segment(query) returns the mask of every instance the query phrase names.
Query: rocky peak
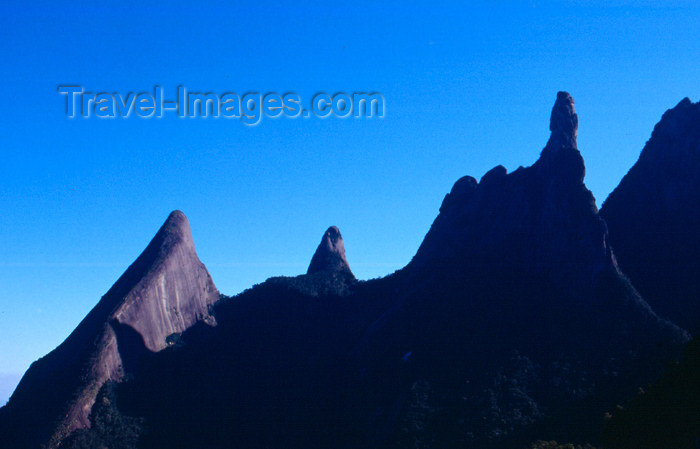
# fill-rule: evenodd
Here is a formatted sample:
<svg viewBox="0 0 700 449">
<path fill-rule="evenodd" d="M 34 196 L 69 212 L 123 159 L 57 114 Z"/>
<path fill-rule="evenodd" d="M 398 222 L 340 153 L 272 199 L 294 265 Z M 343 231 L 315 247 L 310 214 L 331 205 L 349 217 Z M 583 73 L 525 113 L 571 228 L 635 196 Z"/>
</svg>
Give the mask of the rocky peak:
<svg viewBox="0 0 700 449">
<path fill-rule="evenodd" d="M 561 91 L 557 93 L 557 98 L 553 107 L 550 118 L 550 127 L 551 135 L 546 147 L 555 152 L 561 148 L 577 148 L 576 137 L 577 139 L 578 117 L 575 111 L 574 104 L 574 100 L 568 92 Z"/>
<path fill-rule="evenodd" d="M 464 177 L 458 181 L 443 202 L 439 215 L 414 259 L 414 266 L 434 265 L 438 260 L 448 264 L 462 259 L 465 252 L 487 260 L 497 254 L 507 254 L 512 261 L 518 256 L 526 267 L 547 266 L 577 258 L 583 267 L 580 272 L 594 271 L 613 263 L 606 241 L 605 225 L 598 216 L 594 198 L 583 182 L 585 174 L 584 162 L 576 143 L 578 120 L 572 96 L 566 92 L 558 92 L 551 114 L 550 125 L 551 135 L 538 160 L 531 167 L 521 167 L 509 174 L 504 166 L 497 166 L 487 172 L 478 183 L 471 177 Z M 545 251 L 543 245 L 560 240 Z M 525 248 L 531 244 L 538 249 Z M 501 263 L 497 256 L 494 263 Z"/>
<path fill-rule="evenodd" d="M 477 180 L 471 176 L 462 176 L 454 185 L 449 194 L 446 195 L 440 208 L 440 213 L 455 209 L 454 205 L 464 204 L 476 190 L 478 186 Z"/>
<path fill-rule="evenodd" d="M 313 256 L 306 274 L 311 274 L 319 272 L 337 272 L 344 271 L 351 272 L 349 265 L 346 259 L 344 245 L 342 236 L 339 230 L 336 226 L 331 226 L 325 232 L 320 243 Z"/>
<path fill-rule="evenodd" d="M 551 135 L 541 154 L 540 159 L 536 164 L 540 169 L 542 174 L 553 179 L 557 179 L 565 183 L 582 184 L 585 176 L 585 167 L 584 162 L 577 148 L 577 142 L 578 116 L 575 111 L 573 97 L 567 92 L 559 91 L 550 118 L 550 127 Z"/>
<path fill-rule="evenodd" d="M 189 246 L 194 246 L 188 219 L 183 212 L 176 210 L 171 212 L 165 222 L 159 230 L 158 234 L 161 234 L 163 239 L 175 242 L 179 242 L 187 244 Z"/>
<path fill-rule="evenodd" d="M 157 351 L 167 346 L 166 337 L 174 333 L 180 333 L 200 319 L 213 324 L 213 318 L 209 316 L 208 307 L 218 300 L 218 292 L 208 272 L 196 254 L 188 220 L 182 211 L 177 210 L 172 212 L 146 249 L 133 265 L 142 265 L 143 268 L 135 270 L 134 276 L 129 276 L 131 268 L 124 275 L 127 294 L 121 304 L 113 313 L 113 319 L 134 328 L 142 337 L 147 348 L 152 351 Z"/>
<path fill-rule="evenodd" d="M 652 139 L 657 138 L 662 138 L 666 139 L 671 138 L 676 140 L 688 134 L 692 130 L 687 128 L 694 128 L 700 116 L 700 102 L 696 103 L 692 103 L 692 101 L 687 97 L 682 100 L 674 107 L 666 111 L 657 125 L 656 125 L 652 134 Z"/>
<path fill-rule="evenodd" d="M 200 321 L 215 325 L 210 309 L 220 296 L 206 268 L 197 256 L 191 234 L 188 220 L 181 211 L 173 211 L 141 255 L 135 260 L 65 341 L 49 354 L 33 364 L 24 376 L 7 405 L 6 416 L 19 433 L 11 436 L 17 442 L 12 447 L 57 447 L 64 438 L 76 429 L 90 426 L 89 415 L 99 389 L 108 381 L 119 381 L 134 368 L 140 356 L 148 351 L 156 352 L 168 347 L 168 336 L 181 333 Z M 31 434 L 24 432 L 28 427 L 35 431 Z M 50 384 L 45 379 L 55 379 Z"/>
<path fill-rule="evenodd" d="M 188 219 L 183 212 L 176 210 L 171 213 L 146 248 L 139 257 L 113 287 L 124 287 L 129 288 L 134 285 L 121 285 L 137 282 L 144 276 L 166 261 L 179 250 L 188 256 L 187 258 L 197 258 Z"/>
</svg>

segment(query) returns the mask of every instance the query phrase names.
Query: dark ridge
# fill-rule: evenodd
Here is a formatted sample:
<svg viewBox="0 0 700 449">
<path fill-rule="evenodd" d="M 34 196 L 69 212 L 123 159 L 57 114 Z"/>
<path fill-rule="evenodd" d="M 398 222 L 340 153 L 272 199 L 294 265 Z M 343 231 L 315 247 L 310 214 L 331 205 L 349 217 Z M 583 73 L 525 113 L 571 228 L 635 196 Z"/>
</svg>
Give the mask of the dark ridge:
<svg viewBox="0 0 700 449">
<path fill-rule="evenodd" d="M 641 294 L 660 315 L 676 322 L 697 336 L 700 330 L 700 197 L 700 102 L 694 104 L 686 98 L 664 114 L 641 153 L 638 160 L 603 204 L 601 212 L 609 227 L 611 243 L 621 268 L 630 278 Z"/>
</svg>

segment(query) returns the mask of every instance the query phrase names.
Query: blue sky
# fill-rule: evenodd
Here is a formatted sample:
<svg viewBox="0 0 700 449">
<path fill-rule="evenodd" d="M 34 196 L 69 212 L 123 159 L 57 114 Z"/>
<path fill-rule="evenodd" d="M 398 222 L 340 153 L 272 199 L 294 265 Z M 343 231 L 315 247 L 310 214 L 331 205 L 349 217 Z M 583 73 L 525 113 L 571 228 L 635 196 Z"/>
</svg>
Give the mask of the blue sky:
<svg viewBox="0 0 700 449">
<path fill-rule="evenodd" d="M 61 342 L 143 249 L 172 209 L 181 209 L 189 217 L 197 250 L 221 292 L 232 295 L 273 275 L 294 275 L 304 272 L 325 228 L 337 224 L 343 233 L 349 261 L 359 279 L 379 277 L 406 265 L 416 250 L 454 181 L 466 173 L 478 177 L 499 163 L 511 170 L 534 162 L 547 139 L 549 113 L 558 89 L 572 93 L 580 119 L 579 146 L 587 163 L 587 182 L 600 204 L 633 163 L 662 113 L 685 97 L 700 99 L 700 6 L 695 2 L 571 1 L 375 2 L 156 2 L 150 7 L 135 1 L 106 2 L 28 1 L 5 0 L 0 7 L 2 106 L 0 161 L 0 404 L 4 402 L 27 366 Z M 304 100 L 319 92 L 379 91 L 385 98 L 386 118 L 379 120 L 337 119 L 264 119 L 254 128 L 226 119 L 179 119 L 173 115 L 160 119 L 67 119 L 57 85 L 78 84 L 90 91 L 144 92 L 158 85 L 173 93 L 179 84 L 191 90 L 218 92 L 297 92 Z"/>
</svg>

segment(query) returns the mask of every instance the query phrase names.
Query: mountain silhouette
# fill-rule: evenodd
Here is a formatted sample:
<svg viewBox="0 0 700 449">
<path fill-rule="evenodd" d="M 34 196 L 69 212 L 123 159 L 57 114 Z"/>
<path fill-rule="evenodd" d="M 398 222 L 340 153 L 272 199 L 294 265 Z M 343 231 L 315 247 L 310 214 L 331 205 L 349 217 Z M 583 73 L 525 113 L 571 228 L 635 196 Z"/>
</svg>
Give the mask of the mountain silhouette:
<svg viewBox="0 0 700 449">
<path fill-rule="evenodd" d="M 409 265 L 381 279 L 358 281 L 349 269 L 340 230 L 331 226 L 324 234 L 305 275 L 272 278 L 233 297 L 224 297 L 210 308 L 217 326 L 204 313 L 165 337 L 164 347 L 130 351 L 128 376 L 113 376 L 121 383 L 105 382 L 95 393 L 89 427 L 61 434 L 61 448 L 74 449 L 95 447 L 155 449 L 160 448 L 353 448 L 459 447 L 504 448 L 523 447 L 539 438 L 594 443 L 601 435 L 605 413 L 635 394 L 638 388 L 656 380 L 669 362 L 679 356 L 690 335 L 671 322 L 658 317 L 632 286 L 616 262 L 606 225 L 584 183 L 585 165 L 576 143 L 578 120 L 571 95 L 559 91 L 550 117 L 550 137 L 535 164 L 509 172 L 499 165 L 478 180 L 468 175 L 458 180 L 442 202 L 439 213 Z M 14 394 L 10 404 L 0 411 L 0 425 L 7 425 L 20 407 L 33 411 L 35 404 Z M 176 275 L 192 278 L 190 269 Z M 131 326 L 139 336 L 147 330 Z M 151 278 L 134 273 L 133 280 Z"/>
<path fill-rule="evenodd" d="M 657 317 L 620 272 L 610 247 L 606 225 L 597 212 L 593 196 L 583 183 L 585 167 L 576 143 L 578 120 L 570 94 L 559 92 L 551 115 L 549 140 L 535 164 L 508 174 L 501 165 L 486 173 L 479 182 L 469 176 L 459 179 L 444 200 L 439 214 L 411 263 L 397 275 L 402 285 L 396 304 L 369 328 L 363 345 L 368 371 L 375 370 L 377 379 L 407 379 L 380 407 L 386 416 L 379 433 L 389 441 L 413 441 L 428 437 L 440 448 L 458 443 L 470 447 L 516 447 L 539 438 L 591 443 L 602 429 L 605 410 L 657 376 L 670 358 L 675 357 L 687 335 L 670 323 Z M 435 398 L 431 407 L 440 411 L 426 424 L 414 425 L 424 436 L 397 431 L 411 421 L 411 406 L 395 414 L 396 397 L 410 398 L 417 390 Z M 398 362 L 404 354 L 411 354 L 406 364 Z"/>
</svg>

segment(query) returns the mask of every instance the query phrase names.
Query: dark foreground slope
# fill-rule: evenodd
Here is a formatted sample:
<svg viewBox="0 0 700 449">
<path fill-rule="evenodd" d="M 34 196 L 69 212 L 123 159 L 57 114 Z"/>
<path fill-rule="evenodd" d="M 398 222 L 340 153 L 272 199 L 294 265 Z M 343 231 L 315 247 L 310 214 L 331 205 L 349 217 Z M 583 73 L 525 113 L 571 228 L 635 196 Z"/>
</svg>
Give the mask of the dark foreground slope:
<svg viewBox="0 0 700 449">
<path fill-rule="evenodd" d="M 661 379 L 648 389 L 641 390 L 632 401 L 617 409 L 606 427 L 603 440 L 607 449 L 697 449 L 700 439 L 700 342 L 696 337 L 688 346 L 682 363 L 672 364 Z"/>
<path fill-rule="evenodd" d="M 664 114 L 641 153 L 639 159 L 605 202 L 600 212 L 609 226 L 612 245 L 621 267 L 642 295 L 660 316 L 667 317 L 696 335 L 700 329 L 700 106 L 686 98 L 675 107 Z"/>
<path fill-rule="evenodd" d="M 349 269 L 339 231 L 333 228 L 326 232 L 307 274 L 293 278 L 273 278 L 215 306 L 216 328 L 198 325 L 179 335 L 173 347 L 141 358 L 138 375 L 115 388 L 119 415 L 142 418 L 145 430 L 137 446 L 141 448 L 373 448 L 439 447 L 518 448 L 537 438 L 593 442 L 601 432 L 604 414 L 657 376 L 687 340 L 687 335 L 674 325 L 658 318 L 620 273 L 609 245 L 606 227 L 584 182 L 584 164 L 575 142 L 578 122 L 571 97 L 562 91 L 557 97 L 550 122 L 551 137 L 535 165 L 508 174 L 502 166 L 489 171 L 479 182 L 469 176 L 459 180 L 444 200 L 439 214 L 411 264 L 385 279 L 357 282 Z M 90 436 L 66 442 L 69 448 L 84 447 Z M 93 421 L 117 412 L 94 410 Z"/>
<path fill-rule="evenodd" d="M 118 381 L 135 370 L 135 363 L 143 353 L 158 351 L 168 346 L 168 336 L 184 331 L 198 321 L 213 322 L 208 310 L 220 297 L 206 269 L 196 255 L 187 218 L 180 211 L 174 211 L 143 252 L 63 343 L 50 353 L 34 363 L 25 374 L 6 406 L 0 409 L 0 447 L 11 449 L 37 448 L 41 445 L 56 447 L 70 432 L 90 425 L 89 414 L 99 390 L 107 381 Z"/>
</svg>

